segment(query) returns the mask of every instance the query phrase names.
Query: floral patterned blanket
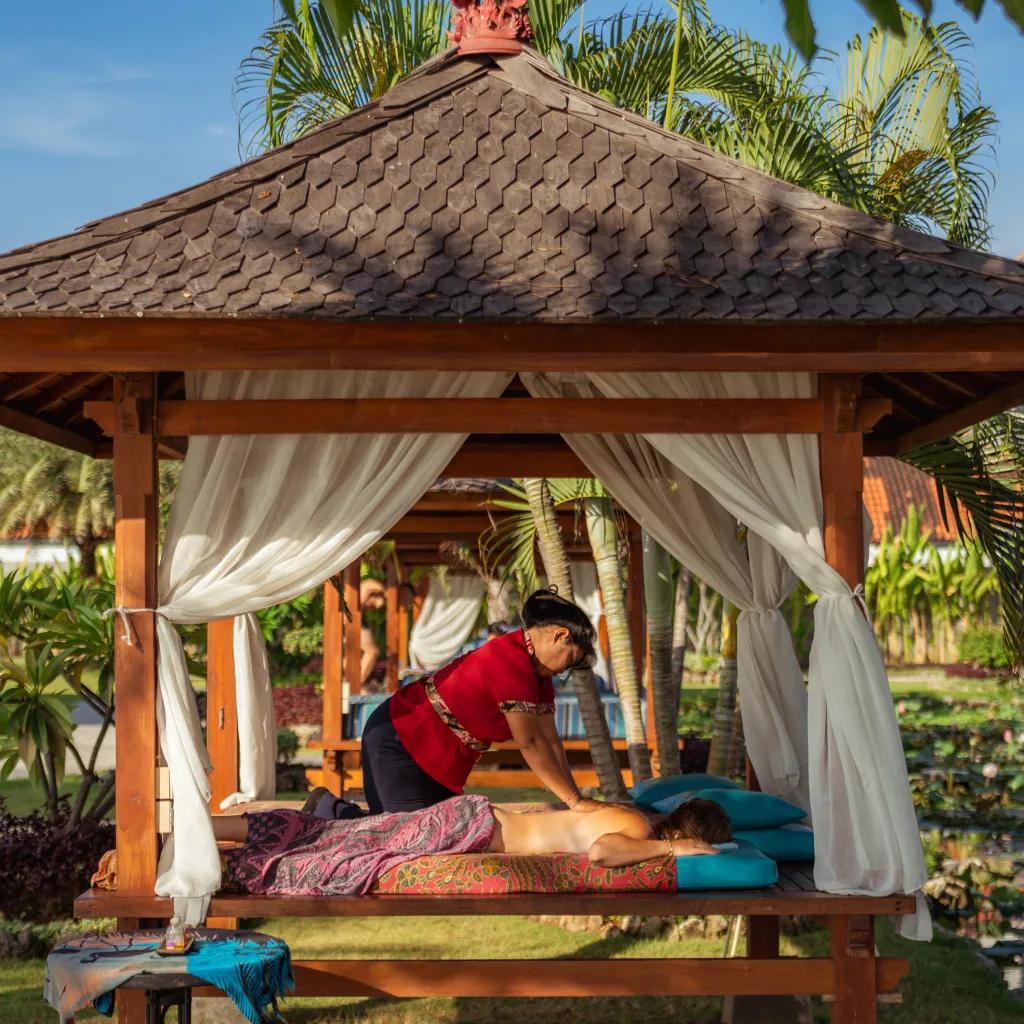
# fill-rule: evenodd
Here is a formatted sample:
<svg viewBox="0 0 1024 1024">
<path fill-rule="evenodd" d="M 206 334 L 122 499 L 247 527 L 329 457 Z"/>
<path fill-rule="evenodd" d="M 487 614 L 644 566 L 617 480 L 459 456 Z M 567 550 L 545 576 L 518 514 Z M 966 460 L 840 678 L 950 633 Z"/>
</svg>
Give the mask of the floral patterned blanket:
<svg viewBox="0 0 1024 1024">
<path fill-rule="evenodd" d="M 322 820 L 290 810 L 274 810 L 248 815 L 248 834 L 244 847 L 227 854 L 227 878 L 233 885 L 253 894 L 347 895 L 368 893 L 386 871 L 425 855 L 470 853 L 486 850 L 493 832 L 494 820 L 488 800 L 482 796 L 460 796 L 422 810 L 340 821 Z"/>
<path fill-rule="evenodd" d="M 674 892 L 676 888 L 676 868 L 674 858 L 666 857 L 623 868 L 609 868 L 591 864 L 585 855 L 566 854 L 514 855 L 486 852 L 460 855 L 424 856 L 393 867 L 381 875 L 373 891 L 380 894 L 401 895 L 491 895 L 517 893 L 574 893 L 620 891 Z"/>
</svg>

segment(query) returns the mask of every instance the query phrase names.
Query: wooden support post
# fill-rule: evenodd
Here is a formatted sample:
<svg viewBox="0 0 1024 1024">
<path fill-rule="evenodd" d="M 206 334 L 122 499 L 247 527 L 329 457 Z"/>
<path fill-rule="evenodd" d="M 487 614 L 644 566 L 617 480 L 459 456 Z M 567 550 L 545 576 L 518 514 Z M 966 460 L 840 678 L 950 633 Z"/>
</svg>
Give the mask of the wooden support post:
<svg viewBox="0 0 1024 1024">
<path fill-rule="evenodd" d="M 820 394 L 825 404 L 825 424 L 820 439 L 820 453 L 824 522 L 824 547 L 827 561 L 853 588 L 862 583 L 864 576 L 864 552 L 862 498 L 863 482 L 863 436 L 856 422 L 856 409 L 861 390 L 860 375 L 824 374 L 819 377 Z M 875 966 L 873 920 L 869 917 L 834 916 L 828 919 L 835 972 L 835 1000 L 832 1007 L 832 1021 L 836 1024 L 876 1024 Z"/>
<path fill-rule="evenodd" d="M 326 742 L 336 742 L 342 740 L 342 727 L 343 695 L 342 691 L 343 623 L 340 594 L 334 581 L 329 579 L 324 586 L 324 611 L 322 717 L 322 739 Z M 339 752 L 325 749 L 323 756 L 321 784 L 337 796 L 343 795 L 343 775 Z"/>
<path fill-rule="evenodd" d="M 209 623 L 207 645 L 207 746 L 213 767 L 210 777 L 211 793 L 211 813 L 220 814 L 220 804 L 227 796 L 238 791 L 238 740 L 236 690 L 233 649 L 234 619 L 230 618 Z"/>
<path fill-rule="evenodd" d="M 747 919 L 747 957 L 751 959 L 772 959 L 779 957 L 780 920 L 778 916 L 750 915 Z"/>
<path fill-rule="evenodd" d="M 152 896 L 157 872 L 158 847 L 156 798 L 158 746 L 156 715 L 157 687 L 156 621 L 153 611 L 138 611 L 127 615 L 131 644 L 122 640 L 123 622 L 115 622 L 114 669 L 117 704 L 116 741 L 116 836 L 119 894 Z M 115 512 L 115 606 L 133 609 L 158 607 L 157 536 L 159 509 L 159 487 L 154 429 L 156 388 L 155 375 L 149 374 L 114 379 L 113 468 Z M 118 1016 L 122 1024 L 140 1024 L 146 1018 L 143 992 L 118 994 Z"/>
<path fill-rule="evenodd" d="M 361 640 L 362 622 L 360 592 L 360 559 L 358 558 L 344 570 L 344 597 L 348 615 L 344 623 L 344 641 L 343 678 L 349 685 L 350 695 L 358 694 L 361 689 L 361 663 L 362 647 Z"/>
<path fill-rule="evenodd" d="M 876 990 L 876 963 L 874 937 L 874 918 L 867 916 L 831 916 L 827 919 L 830 935 L 830 951 L 834 966 L 835 992 L 831 1010 L 832 1024 L 876 1024 L 877 1015 Z"/>
<path fill-rule="evenodd" d="M 400 624 L 399 590 L 400 574 L 398 565 L 394 556 L 387 560 L 386 599 L 386 685 L 388 693 L 398 690 L 399 676 L 399 646 Z"/>
<path fill-rule="evenodd" d="M 399 587 L 399 618 L 398 655 L 399 671 L 400 675 L 409 665 L 409 643 L 412 608 L 412 596 L 407 585 Z M 407 571 L 403 570 L 403 583 L 408 581 Z"/>
<path fill-rule="evenodd" d="M 820 437 L 820 455 L 824 521 L 824 541 L 826 560 L 853 587 L 863 583 L 865 565 L 862 494 L 863 488 L 863 435 L 855 423 L 856 406 L 861 390 L 861 378 L 857 375 L 824 374 L 819 377 L 821 395 L 825 402 L 825 428 Z"/>
<path fill-rule="evenodd" d="M 413 626 L 418 621 L 425 599 L 429 591 L 430 579 L 428 575 L 423 575 L 418 581 L 415 587 L 415 596 L 413 600 L 412 619 Z"/>
<path fill-rule="evenodd" d="M 755 792 L 759 792 L 761 789 L 758 778 L 748 754 L 745 759 L 745 783 L 747 791 Z"/>
</svg>

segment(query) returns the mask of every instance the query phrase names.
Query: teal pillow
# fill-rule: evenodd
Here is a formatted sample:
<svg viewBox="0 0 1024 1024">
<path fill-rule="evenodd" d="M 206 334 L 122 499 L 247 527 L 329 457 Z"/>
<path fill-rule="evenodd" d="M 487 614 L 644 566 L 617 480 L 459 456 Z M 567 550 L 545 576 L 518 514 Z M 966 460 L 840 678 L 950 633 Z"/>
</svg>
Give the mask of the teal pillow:
<svg viewBox="0 0 1024 1024">
<path fill-rule="evenodd" d="M 676 858 L 676 891 L 759 888 L 772 885 L 778 880 L 777 863 L 749 843 L 738 841 L 735 849 L 727 849 L 716 855 L 699 855 Z"/>
<path fill-rule="evenodd" d="M 734 838 L 749 843 L 777 862 L 806 862 L 814 860 L 814 847 L 813 832 L 808 826 L 800 824 L 789 824 L 778 828 L 741 830 L 734 831 Z"/>
<path fill-rule="evenodd" d="M 738 789 L 708 789 L 682 794 L 657 801 L 652 805 L 656 811 L 667 815 L 683 803 L 695 798 L 713 800 L 725 809 L 734 830 L 773 828 L 795 822 L 805 817 L 805 812 L 797 806 L 765 793 Z"/>
<path fill-rule="evenodd" d="M 628 790 L 637 806 L 649 809 L 657 801 L 698 790 L 711 789 L 741 789 L 738 784 L 724 777 L 702 774 L 690 774 L 655 778 L 639 783 Z"/>
</svg>

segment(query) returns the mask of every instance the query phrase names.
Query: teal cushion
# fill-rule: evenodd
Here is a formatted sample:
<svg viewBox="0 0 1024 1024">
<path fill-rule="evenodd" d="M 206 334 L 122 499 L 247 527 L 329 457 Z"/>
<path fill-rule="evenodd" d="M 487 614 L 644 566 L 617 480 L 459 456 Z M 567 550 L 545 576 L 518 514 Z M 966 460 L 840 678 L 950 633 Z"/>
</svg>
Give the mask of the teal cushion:
<svg viewBox="0 0 1024 1024">
<path fill-rule="evenodd" d="M 734 831 L 734 838 L 749 843 L 777 862 L 805 862 L 814 860 L 814 847 L 813 832 L 808 826 L 800 824 L 788 824 L 779 828 L 740 830 Z"/>
<path fill-rule="evenodd" d="M 702 774 L 690 774 L 655 778 L 642 782 L 631 788 L 629 792 L 638 807 L 651 808 L 656 801 L 698 790 L 711 789 L 741 789 L 738 784 L 724 777 Z"/>
<path fill-rule="evenodd" d="M 760 888 L 774 884 L 778 879 L 777 863 L 749 843 L 737 841 L 736 849 L 725 849 L 716 855 L 699 855 L 676 858 L 677 891 Z"/>
<path fill-rule="evenodd" d="M 657 801 L 653 804 L 655 810 L 664 814 L 669 814 L 682 804 L 696 798 L 712 800 L 724 808 L 734 829 L 763 829 L 772 828 L 795 822 L 805 817 L 805 812 L 797 806 L 765 793 L 736 789 L 716 789 L 712 788 L 678 795 Z"/>
</svg>

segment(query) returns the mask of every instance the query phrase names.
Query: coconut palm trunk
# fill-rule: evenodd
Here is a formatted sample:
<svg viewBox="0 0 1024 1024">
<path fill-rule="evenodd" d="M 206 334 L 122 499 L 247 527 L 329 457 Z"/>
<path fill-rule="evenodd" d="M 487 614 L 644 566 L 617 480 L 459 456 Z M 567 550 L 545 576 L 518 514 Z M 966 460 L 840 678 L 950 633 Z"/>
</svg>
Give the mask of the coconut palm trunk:
<svg viewBox="0 0 1024 1024">
<path fill-rule="evenodd" d="M 572 678 L 591 757 L 602 793 L 609 801 L 628 801 L 628 795 L 617 758 L 596 679 L 591 669 L 575 671 Z M 568 557 L 558 523 L 553 501 L 546 480 L 533 478 L 522 481 L 536 529 L 537 541 L 548 582 L 557 584 L 560 595 L 570 600 L 574 600 Z"/>
<path fill-rule="evenodd" d="M 654 725 L 660 776 L 680 775 L 680 766 L 678 754 L 678 718 L 680 698 L 681 678 L 673 669 L 673 589 L 670 554 L 645 530 L 643 536 L 644 583 L 649 643 L 650 672 L 649 676 L 653 699 Z"/>
<path fill-rule="evenodd" d="M 672 677 L 682 686 L 685 667 L 685 655 L 687 643 L 687 634 L 689 599 L 692 583 L 692 573 L 684 566 L 680 565 L 677 577 L 673 622 L 672 645 Z"/>
<path fill-rule="evenodd" d="M 707 770 L 708 774 L 725 775 L 728 769 L 728 762 L 734 734 L 737 696 L 737 657 L 736 637 L 738 608 L 727 600 L 723 600 L 722 633 L 722 646 L 718 692 L 712 741 Z"/>
<path fill-rule="evenodd" d="M 608 629 L 610 653 L 624 719 L 628 754 L 634 784 L 652 777 L 650 752 L 647 743 L 641 709 L 641 697 L 636 658 L 631 639 L 618 553 L 618 532 L 610 497 L 597 497 L 584 500 L 586 524 L 600 583 Z"/>
</svg>

